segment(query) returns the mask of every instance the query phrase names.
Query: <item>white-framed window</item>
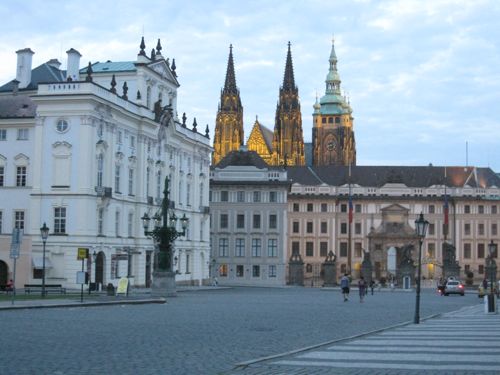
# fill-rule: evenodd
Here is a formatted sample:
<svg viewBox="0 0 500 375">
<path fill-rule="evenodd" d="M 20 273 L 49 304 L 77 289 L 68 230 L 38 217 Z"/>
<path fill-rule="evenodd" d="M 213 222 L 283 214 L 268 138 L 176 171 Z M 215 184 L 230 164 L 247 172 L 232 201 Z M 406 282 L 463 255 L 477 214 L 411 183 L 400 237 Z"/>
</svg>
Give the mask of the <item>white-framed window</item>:
<svg viewBox="0 0 500 375">
<path fill-rule="evenodd" d="M 235 243 L 235 256 L 238 257 L 244 257 L 245 255 L 245 239 L 243 238 L 236 238 Z"/>
<path fill-rule="evenodd" d="M 133 168 L 129 168 L 128 183 L 128 195 L 133 196 L 134 194 L 134 170 Z"/>
<path fill-rule="evenodd" d="M 220 214 L 220 228 L 223 229 L 227 229 L 228 227 L 228 214 L 227 214 L 223 213 L 225 214 Z"/>
<path fill-rule="evenodd" d="M 54 228 L 53 233 L 60 234 L 65 234 L 66 232 L 66 207 L 54 207 Z"/>
<path fill-rule="evenodd" d="M 261 255 L 261 239 L 257 238 L 253 238 L 255 239 L 252 239 L 252 257 L 260 257 Z"/>
<path fill-rule="evenodd" d="M 268 277 L 274 277 L 278 276 L 276 274 L 276 265 L 269 265 L 268 270 Z"/>
<path fill-rule="evenodd" d="M 104 156 L 101 154 L 100 154 L 97 159 L 97 187 L 102 187 L 103 185 L 103 176 L 104 160 Z"/>
<path fill-rule="evenodd" d="M 277 257 L 277 239 L 268 239 L 268 257 Z"/>
<path fill-rule="evenodd" d="M 7 139 L 7 129 L 0 129 L 0 141 L 6 141 Z"/>
<path fill-rule="evenodd" d="M 3 231 L 3 211 L 0 211 L 0 235 Z"/>
<path fill-rule="evenodd" d="M 277 229 L 277 215 L 275 214 L 270 214 L 269 217 L 269 229 Z"/>
<path fill-rule="evenodd" d="M 252 277 L 260 277 L 260 266 L 258 265 L 253 265 L 252 268 Z"/>
<path fill-rule="evenodd" d="M 220 201 L 223 202 L 228 202 L 229 200 L 229 195 L 228 191 L 221 191 L 220 194 Z"/>
<path fill-rule="evenodd" d="M 4 166 L 0 166 L 0 187 L 3 186 L 4 186 L 4 180 L 5 170 Z"/>
<path fill-rule="evenodd" d="M 23 211 L 14 211 L 14 228 L 20 229 L 24 229 L 25 223 L 25 212 Z"/>
<path fill-rule="evenodd" d="M 259 191 L 254 191 L 253 194 L 253 202 L 261 202 L 261 192 Z"/>
<path fill-rule="evenodd" d="M 161 171 L 158 171 L 157 175 L 156 188 L 157 191 L 156 192 L 157 199 L 160 199 L 161 197 L 161 181 L 162 177 L 161 175 Z"/>
<path fill-rule="evenodd" d="M 186 185 L 186 205 L 189 206 L 191 205 L 191 198 L 190 200 L 191 192 L 191 185 L 192 184 L 188 183 Z"/>
<path fill-rule="evenodd" d="M 275 191 L 270 191 L 269 194 L 269 202 L 274 203 L 278 202 L 277 201 L 277 192 Z"/>
<path fill-rule="evenodd" d="M 202 183 L 204 182 L 200 183 L 199 200 L 199 205 L 202 206 L 203 206 L 204 200 L 203 201 L 204 195 L 204 183 Z"/>
<path fill-rule="evenodd" d="M 136 144 L 135 140 L 135 136 L 131 135 L 129 139 L 130 143 L 130 148 L 135 148 Z"/>
<path fill-rule="evenodd" d="M 29 129 L 27 128 L 19 128 L 21 129 L 17 129 L 17 140 L 28 140 L 29 138 Z"/>
<path fill-rule="evenodd" d="M 229 252 L 228 239 L 226 238 L 220 238 L 219 241 L 219 256 L 222 257 L 227 257 L 229 256 Z"/>
<path fill-rule="evenodd" d="M 150 181 L 151 171 L 149 165 L 146 169 L 146 195 L 147 197 L 151 195 L 149 193 L 150 191 Z"/>
<path fill-rule="evenodd" d="M 122 144 L 123 138 L 123 134 L 121 130 L 120 129 L 117 133 L 117 144 Z"/>
<path fill-rule="evenodd" d="M 98 213 L 98 218 L 97 229 L 98 235 L 103 235 L 104 231 L 104 210 L 103 208 L 99 208 Z"/>
<path fill-rule="evenodd" d="M 26 185 L 27 170 L 26 166 L 19 166 L 17 167 L 16 168 L 16 186 L 21 187 Z"/>
<path fill-rule="evenodd" d="M 117 193 L 121 193 L 121 186 L 120 188 L 121 180 L 121 167 L 120 165 L 116 165 L 115 168 L 115 192 Z"/>
<path fill-rule="evenodd" d="M 66 132 L 69 128 L 69 123 L 65 119 L 61 119 L 57 121 L 56 126 L 56 131 L 60 133 L 62 133 Z"/>
<path fill-rule="evenodd" d="M 133 212 L 129 212 L 128 215 L 128 223 L 127 227 L 128 237 L 133 237 L 134 219 L 134 214 Z"/>
<path fill-rule="evenodd" d="M 185 273 L 188 274 L 190 273 L 190 254 L 186 254 L 186 260 Z"/>
<path fill-rule="evenodd" d="M 245 202 L 245 191 L 237 191 L 237 202 L 241 203 L 244 202 Z"/>
<path fill-rule="evenodd" d="M 115 212 L 115 235 L 116 237 L 120 237 L 120 216 L 121 218 L 120 212 L 121 211 L 117 210 Z"/>
</svg>

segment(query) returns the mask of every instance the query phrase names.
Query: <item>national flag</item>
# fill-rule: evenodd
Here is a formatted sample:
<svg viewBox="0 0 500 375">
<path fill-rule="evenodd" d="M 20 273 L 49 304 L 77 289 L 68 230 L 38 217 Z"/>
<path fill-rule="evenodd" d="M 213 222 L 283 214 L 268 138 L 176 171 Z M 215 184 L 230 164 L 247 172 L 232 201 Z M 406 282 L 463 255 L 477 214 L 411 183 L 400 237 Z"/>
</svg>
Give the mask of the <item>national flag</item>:
<svg viewBox="0 0 500 375">
<path fill-rule="evenodd" d="M 349 223 L 352 223 L 353 219 L 353 209 L 352 196 L 350 190 L 349 192 L 349 205 L 348 209 L 349 217 Z"/>
<path fill-rule="evenodd" d="M 444 224 L 447 225 L 449 224 L 449 211 L 448 198 L 446 193 L 445 192 L 444 203 Z"/>
</svg>

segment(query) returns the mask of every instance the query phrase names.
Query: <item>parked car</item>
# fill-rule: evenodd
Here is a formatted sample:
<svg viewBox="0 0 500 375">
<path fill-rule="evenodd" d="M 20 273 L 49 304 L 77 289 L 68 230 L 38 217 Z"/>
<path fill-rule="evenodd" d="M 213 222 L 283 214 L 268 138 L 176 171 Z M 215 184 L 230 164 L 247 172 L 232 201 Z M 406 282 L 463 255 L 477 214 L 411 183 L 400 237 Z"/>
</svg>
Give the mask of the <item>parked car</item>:
<svg viewBox="0 0 500 375">
<path fill-rule="evenodd" d="M 444 291 L 444 295 L 447 296 L 450 294 L 459 294 L 463 297 L 465 293 L 465 289 L 464 284 L 457 280 L 448 280 L 445 286 Z"/>
</svg>

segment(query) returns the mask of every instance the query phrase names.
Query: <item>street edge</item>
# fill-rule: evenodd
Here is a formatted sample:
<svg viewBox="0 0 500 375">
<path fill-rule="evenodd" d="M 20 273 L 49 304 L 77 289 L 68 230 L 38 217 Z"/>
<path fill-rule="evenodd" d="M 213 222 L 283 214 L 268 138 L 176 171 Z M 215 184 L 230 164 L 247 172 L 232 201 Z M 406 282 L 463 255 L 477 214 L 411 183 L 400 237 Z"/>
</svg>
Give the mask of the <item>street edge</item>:
<svg viewBox="0 0 500 375">
<path fill-rule="evenodd" d="M 345 341 L 351 340 L 370 335 L 382 332 L 388 330 L 408 325 L 413 324 L 413 321 L 408 321 L 402 323 L 378 329 L 347 337 L 336 339 L 321 343 L 301 348 L 278 354 L 259 358 L 246 361 L 238 363 L 234 365 L 233 370 L 240 368 L 244 368 L 256 363 L 262 362 L 299 353 L 307 351 L 318 348 L 323 346 L 330 345 Z M 438 317 L 445 313 L 437 313 L 420 319 L 422 321 Z"/>
<path fill-rule="evenodd" d="M 79 303 L 75 302 L 70 304 L 70 303 L 57 304 L 45 305 L 16 305 L 0 307 L 0 311 L 7 310 L 35 309 L 50 308 L 59 308 L 82 307 L 89 307 L 102 306 L 113 305 L 136 304 L 162 304 L 166 303 L 166 298 L 159 298 L 157 299 L 128 300 L 111 301 L 93 302 L 87 302 Z"/>
</svg>

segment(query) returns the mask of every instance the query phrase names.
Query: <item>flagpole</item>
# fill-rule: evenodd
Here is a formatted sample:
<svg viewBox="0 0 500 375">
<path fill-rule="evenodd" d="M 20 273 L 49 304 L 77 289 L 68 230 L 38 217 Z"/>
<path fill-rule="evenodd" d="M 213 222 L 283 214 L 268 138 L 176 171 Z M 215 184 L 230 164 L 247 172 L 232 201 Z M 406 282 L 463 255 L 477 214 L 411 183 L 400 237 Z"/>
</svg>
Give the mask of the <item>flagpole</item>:
<svg viewBox="0 0 500 375">
<path fill-rule="evenodd" d="M 444 173 L 444 183 L 445 187 L 444 198 L 444 204 L 443 208 L 444 216 L 444 225 L 443 230 L 444 242 L 448 241 L 447 240 L 448 233 L 449 229 L 449 209 L 447 193 L 447 170 L 445 166 Z"/>
<path fill-rule="evenodd" d="M 348 273 L 351 274 L 352 256 L 352 236 L 351 229 L 353 213 L 351 187 L 351 163 L 349 163 L 348 187 L 349 192 L 348 203 L 348 256 L 347 263 Z"/>
</svg>

